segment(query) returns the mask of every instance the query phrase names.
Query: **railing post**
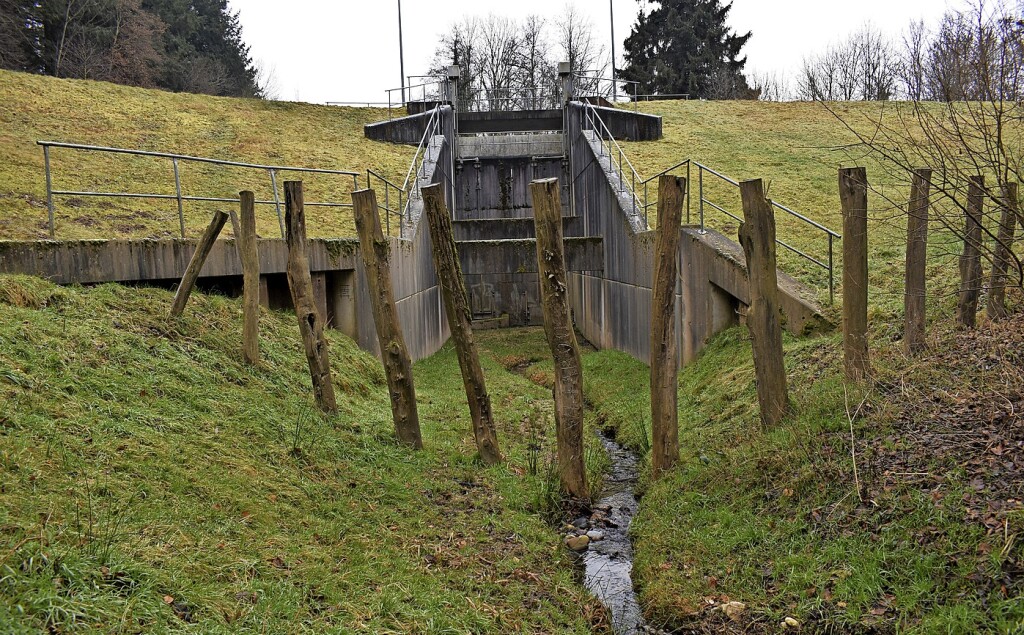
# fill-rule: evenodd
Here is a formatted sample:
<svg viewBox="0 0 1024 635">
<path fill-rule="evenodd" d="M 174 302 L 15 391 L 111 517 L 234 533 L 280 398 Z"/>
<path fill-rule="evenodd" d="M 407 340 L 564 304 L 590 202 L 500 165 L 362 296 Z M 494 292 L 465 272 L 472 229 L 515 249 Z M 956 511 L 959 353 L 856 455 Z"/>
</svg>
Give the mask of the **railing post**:
<svg viewBox="0 0 1024 635">
<path fill-rule="evenodd" d="M 699 198 L 699 210 L 700 232 L 704 233 L 705 229 L 704 208 L 704 200 L 703 175 L 703 166 L 698 165 Z"/>
<path fill-rule="evenodd" d="M 386 182 L 384 183 L 385 203 L 385 221 L 386 235 L 390 237 L 390 217 L 391 213 L 389 201 L 390 185 Z M 369 181 L 368 184 L 369 187 Z"/>
<path fill-rule="evenodd" d="M 280 230 L 282 239 L 286 238 L 284 220 L 282 213 L 280 200 L 276 177 L 276 171 L 270 168 L 269 172 L 271 180 L 274 200 L 277 215 L 279 222 Z"/>
<path fill-rule="evenodd" d="M 51 239 L 55 239 L 55 230 L 54 209 L 52 189 L 52 180 L 50 164 L 49 146 L 44 145 L 43 148 L 44 153 L 45 175 L 47 194 L 48 219 L 49 233 Z"/>
<path fill-rule="evenodd" d="M 690 224 L 691 212 L 691 187 L 687 187 L 686 194 L 686 221 L 688 226 Z M 691 176 L 691 165 L 690 161 L 687 161 L 687 183 L 690 184 L 692 183 Z"/>
<path fill-rule="evenodd" d="M 834 237 L 832 233 L 828 233 L 828 261 L 829 279 L 828 283 L 829 287 L 829 301 L 830 307 L 834 302 Z"/>
<path fill-rule="evenodd" d="M 183 208 L 181 187 L 179 171 L 178 161 L 175 157 L 172 161 L 175 181 L 177 206 L 178 210 L 180 234 L 181 238 L 185 238 L 185 226 L 183 212 Z"/>
</svg>

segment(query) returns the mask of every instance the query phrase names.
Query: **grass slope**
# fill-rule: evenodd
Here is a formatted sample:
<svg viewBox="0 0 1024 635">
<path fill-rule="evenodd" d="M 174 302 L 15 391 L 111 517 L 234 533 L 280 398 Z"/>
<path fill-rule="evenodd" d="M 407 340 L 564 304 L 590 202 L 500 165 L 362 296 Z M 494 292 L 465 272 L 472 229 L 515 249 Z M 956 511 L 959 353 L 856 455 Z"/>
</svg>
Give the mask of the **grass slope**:
<svg viewBox="0 0 1024 635">
<path fill-rule="evenodd" d="M 751 349 L 747 331 L 740 326 L 721 335 L 680 376 L 680 423 L 682 458 L 678 469 L 647 487 L 632 529 L 636 551 L 634 575 L 647 614 L 654 624 L 684 628 L 683 632 L 779 632 L 786 616 L 796 619 L 807 633 L 1018 633 L 1024 626 L 1024 551 L 1018 538 L 1024 527 L 1019 480 L 1022 452 L 1020 354 L 1017 322 L 976 336 L 940 328 L 933 337 L 933 354 L 907 361 L 892 345 L 879 345 L 874 362 L 879 386 L 867 394 L 841 380 L 841 339 L 839 335 L 784 341 L 794 413 L 775 430 L 764 430 L 758 420 Z M 648 410 L 648 367 L 618 352 L 606 351 L 586 356 L 587 394 L 597 410 L 628 444 L 643 452 L 648 441 L 635 419 Z M 734 624 L 719 609 L 732 599 L 747 604 L 746 613 Z M 856 442 L 858 471 L 854 470 L 850 442 Z M 846 412 L 859 413 L 852 428 Z"/>
<path fill-rule="evenodd" d="M 221 98 L 134 88 L 99 82 L 59 79 L 0 70 L 0 192 L 0 239 L 36 239 L 48 237 L 43 153 L 36 140 L 48 140 L 182 154 L 251 163 L 354 171 L 362 173 L 361 186 L 365 187 L 365 172 L 369 167 L 394 179 L 403 178 L 413 152 L 407 147 L 368 141 L 363 135 L 363 124 L 385 119 L 387 111 L 244 99 Z M 174 200 L 152 201 L 130 199 L 57 197 L 57 238 L 161 237 L 178 235 L 177 209 Z M 175 192 L 171 160 L 53 149 L 51 157 L 55 189 L 170 194 Z M 255 191 L 259 200 L 274 200 L 267 172 L 183 162 L 180 166 L 183 194 L 230 198 L 243 188 Z M 297 179 L 305 181 L 307 201 L 348 202 L 353 180 L 348 177 L 283 172 L 278 175 L 278 187 L 283 198 L 282 180 Z M 353 235 L 354 231 L 350 209 L 311 207 L 307 211 L 311 236 Z M 214 209 L 224 209 L 226 204 L 186 203 L 185 212 L 189 236 L 198 236 Z M 273 205 L 258 205 L 258 232 L 271 238 L 279 235 Z"/>
<path fill-rule="evenodd" d="M 476 462 L 455 355 L 450 348 L 415 366 L 426 450 L 412 453 L 394 443 L 387 393 L 379 363 L 341 335 L 329 334 L 341 414 L 326 421 L 313 410 L 307 371 L 293 314 L 270 312 L 262 317 L 263 366 L 248 368 L 239 353 L 240 302 L 196 294 L 181 320 L 167 319 L 168 291 L 107 285 L 91 288 L 61 288 L 32 278 L 0 276 L 0 603 L 0 633 L 26 632 L 523 633 L 588 632 L 601 615 L 578 585 L 558 535 L 541 518 L 553 491 L 545 470 L 530 470 L 530 456 L 550 454 L 549 422 L 537 414 L 550 408 L 550 393 L 485 356 L 484 361 L 507 464 L 485 469 Z"/>
</svg>

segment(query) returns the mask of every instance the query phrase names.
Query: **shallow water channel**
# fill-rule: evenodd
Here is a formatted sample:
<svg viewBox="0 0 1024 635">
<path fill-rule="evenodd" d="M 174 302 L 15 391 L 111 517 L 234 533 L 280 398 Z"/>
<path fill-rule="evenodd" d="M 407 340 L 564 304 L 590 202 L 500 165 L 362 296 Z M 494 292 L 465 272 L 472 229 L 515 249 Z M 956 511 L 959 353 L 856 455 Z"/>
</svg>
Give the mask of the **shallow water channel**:
<svg viewBox="0 0 1024 635">
<path fill-rule="evenodd" d="M 634 492 L 638 475 L 637 458 L 633 453 L 619 445 L 609 436 L 603 432 L 598 435 L 611 461 L 611 468 L 605 477 L 602 497 L 592 506 L 595 511 L 589 522 L 593 530 L 603 533 L 603 539 L 591 542 L 583 558 L 585 569 L 584 584 L 608 609 L 612 616 L 613 629 L 616 635 L 629 635 L 645 632 L 642 615 L 631 579 L 633 551 L 628 533 L 630 524 L 637 509 L 637 501 Z"/>
</svg>

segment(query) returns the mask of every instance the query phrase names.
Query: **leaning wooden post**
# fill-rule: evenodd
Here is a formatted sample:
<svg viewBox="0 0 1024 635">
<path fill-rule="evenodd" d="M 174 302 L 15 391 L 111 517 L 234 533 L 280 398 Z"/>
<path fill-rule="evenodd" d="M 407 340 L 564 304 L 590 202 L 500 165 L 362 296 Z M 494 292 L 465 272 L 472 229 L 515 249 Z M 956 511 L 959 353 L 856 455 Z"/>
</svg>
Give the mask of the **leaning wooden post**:
<svg viewBox="0 0 1024 635">
<path fill-rule="evenodd" d="M 423 447 L 418 415 L 411 363 L 399 322 L 393 291 L 389 263 L 389 244 L 381 228 L 375 190 L 369 189 L 352 192 L 356 227 L 359 238 L 361 255 L 365 267 L 373 316 L 390 395 L 396 435 L 401 442 L 419 450 Z"/>
<path fill-rule="evenodd" d="M 316 308 L 307 250 L 303 187 L 301 181 L 289 181 L 284 183 L 286 204 L 286 241 L 288 249 L 287 275 L 289 286 L 310 371 L 314 395 L 318 406 L 323 412 L 331 414 L 338 412 L 330 367 L 328 346 L 324 333 L 324 318 Z"/>
<path fill-rule="evenodd" d="M 750 304 L 747 314 L 747 324 L 751 335 L 756 382 L 761 419 L 765 426 L 772 427 L 781 422 L 788 410 L 789 401 L 782 342 L 781 313 L 778 288 L 775 221 L 773 208 L 765 196 L 762 181 L 758 179 L 742 182 L 740 187 L 744 218 L 739 230 L 739 238 L 745 254 L 749 284 Z"/>
<path fill-rule="evenodd" d="M 259 341 L 260 284 L 260 268 L 256 230 L 255 207 L 255 197 L 252 191 L 244 191 L 239 193 L 240 201 L 240 217 L 237 230 L 236 239 L 243 272 L 243 354 L 248 363 L 255 365 L 260 362 Z"/>
<path fill-rule="evenodd" d="M 534 214 L 539 283 L 546 338 L 554 360 L 554 392 L 557 451 L 561 486 L 570 495 L 579 498 L 589 498 L 584 459 L 583 420 L 582 362 L 571 319 L 567 293 L 567 277 L 562 234 L 562 212 L 558 178 L 532 181 L 531 186 Z"/>
<path fill-rule="evenodd" d="M 471 416 L 474 436 L 480 456 L 485 464 L 491 465 L 502 461 L 489 397 L 471 325 L 471 312 L 454 238 L 452 226 L 441 185 L 436 184 L 420 188 L 433 246 L 432 253 L 447 317 L 459 362 Z"/>
<path fill-rule="evenodd" d="M 868 186 L 865 167 L 843 169 L 839 170 L 839 190 L 844 224 L 843 249 L 843 322 L 845 375 L 849 381 L 863 381 L 870 375 L 867 329 L 868 290 L 867 193 Z"/>
<path fill-rule="evenodd" d="M 982 276 L 981 265 L 982 219 L 984 200 L 984 177 L 979 175 L 970 178 L 968 190 L 964 236 L 964 249 L 959 260 L 959 268 L 961 283 L 957 311 L 957 321 L 964 327 L 972 328 L 976 327 L 976 322 Z"/>
<path fill-rule="evenodd" d="M 183 311 L 205 262 L 221 230 L 228 219 L 228 214 L 217 210 L 214 215 L 209 225 L 201 238 L 177 289 L 170 312 L 170 317 L 179 317 Z"/>
<path fill-rule="evenodd" d="M 927 239 L 928 233 L 930 184 L 932 173 L 931 169 L 918 169 L 913 172 L 908 210 L 907 241 L 905 277 L 905 317 L 904 346 L 908 355 L 913 355 L 925 349 Z"/>
<path fill-rule="evenodd" d="M 682 210 L 687 184 L 685 179 L 668 175 L 659 177 L 658 190 L 657 227 L 651 310 L 650 370 L 652 442 L 652 476 L 656 478 L 674 466 L 679 456 L 678 414 L 678 378 L 679 366 L 675 325 L 675 296 Z"/>
<path fill-rule="evenodd" d="M 1004 319 L 1008 316 L 1005 304 L 1005 289 L 1007 282 L 1007 273 L 1012 256 L 1011 249 L 1015 234 L 1018 209 L 1018 183 L 1003 183 L 1001 205 L 1002 209 L 992 268 L 987 308 L 987 316 L 993 320 Z"/>
</svg>

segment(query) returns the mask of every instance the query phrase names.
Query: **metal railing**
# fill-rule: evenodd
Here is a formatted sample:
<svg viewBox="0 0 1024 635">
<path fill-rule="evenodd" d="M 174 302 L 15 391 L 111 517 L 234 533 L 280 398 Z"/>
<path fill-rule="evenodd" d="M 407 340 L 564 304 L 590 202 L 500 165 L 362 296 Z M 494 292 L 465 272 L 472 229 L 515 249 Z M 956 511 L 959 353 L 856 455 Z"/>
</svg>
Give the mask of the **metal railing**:
<svg viewBox="0 0 1024 635">
<path fill-rule="evenodd" d="M 699 227 L 702 232 L 706 229 L 705 206 L 715 210 L 742 224 L 743 219 L 709 198 L 705 190 L 705 175 L 738 189 L 739 182 L 711 168 L 690 159 L 685 160 L 646 179 L 641 178 L 592 105 L 583 103 L 584 111 L 581 133 L 590 130 L 594 131 L 600 141 L 599 160 L 608 157 L 610 166 L 617 174 L 619 184 L 613 184 L 621 194 L 628 191 L 632 200 L 632 212 L 635 217 L 642 212 L 644 226 L 649 227 L 649 209 L 657 204 L 656 196 L 652 198 L 650 184 L 661 176 L 685 167 L 688 185 L 686 195 L 686 224 L 693 224 L 691 219 L 693 182 L 691 178 L 692 168 L 697 169 L 697 210 Z M 827 241 L 827 255 L 816 257 L 777 237 L 777 244 L 825 271 L 828 277 L 829 303 L 834 303 L 835 285 L 835 243 L 842 235 L 786 206 L 768 199 L 772 207 L 824 234 Z"/>
<path fill-rule="evenodd" d="M 387 89 L 387 106 L 389 113 L 389 120 L 393 118 L 392 113 L 393 109 L 406 107 L 409 103 L 417 102 L 442 101 L 446 99 L 445 94 L 446 79 L 436 78 L 431 81 L 403 87 Z"/>
<path fill-rule="evenodd" d="M 556 109 L 561 107 L 561 89 L 556 86 L 539 86 L 515 87 L 492 89 L 477 85 L 473 85 L 466 90 L 461 90 L 457 100 L 460 112 L 506 111 Z"/>
<path fill-rule="evenodd" d="M 368 188 L 377 190 L 379 198 L 381 189 L 384 197 L 378 199 L 378 207 L 384 210 L 384 231 L 385 235 L 391 236 L 390 221 L 392 216 L 398 216 L 398 223 L 399 237 L 404 239 L 404 223 L 402 222 L 405 217 L 404 203 L 405 199 L 405 190 L 382 175 L 368 168 L 367 173 Z M 375 184 L 379 185 L 380 189 L 374 188 Z"/>
<path fill-rule="evenodd" d="M 685 167 L 687 183 L 685 219 L 688 225 L 692 224 L 691 211 L 691 198 L 693 190 L 692 167 L 697 169 L 697 224 L 702 232 L 706 229 L 705 205 L 740 223 L 744 220 L 720 204 L 709 199 L 705 186 L 705 174 L 718 181 L 732 187 L 739 188 L 739 182 L 717 171 L 698 162 L 687 159 L 643 181 L 644 219 L 648 221 L 648 209 L 657 204 L 656 197 L 653 201 L 650 192 L 649 185 L 660 177 Z M 815 257 L 777 237 L 776 243 L 791 252 L 824 270 L 828 276 L 829 303 L 834 303 L 835 283 L 835 264 L 834 260 L 835 240 L 841 240 L 841 235 L 827 227 L 769 198 L 769 202 L 773 208 L 823 233 L 827 241 L 827 254 L 821 258 Z"/>
<path fill-rule="evenodd" d="M 611 168 L 618 176 L 617 190 L 621 194 L 628 192 L 632 202 L 632 212 L 634 216 L 646 210 L 645 202 L 640 200 L 637 194 L 637 187 L 643 180 L 601 118 L 593 105 L 583 102 L 583 116 L 581 122 L 581 134 L 591 130 L 599 143 L 599 158 L 603 160 L 607 156 Z"/>
<path fill-rule="evenodd" d="M 634 112 L 638 109 L 636 96 L 638 95 L 640 85 L 638 81 L 608 78 L 599 76 L 596 72 L 589 72 L 585 71 L 573 73 L 573 89 L 577 99 L 585 99 L 589 97 L 601 97 L 614 104 L 620 101 L 633 102 Z"/>
<path fill-rule="evenodd" d="M 285 235 L 282 197 L 278 190 L 277 177 L 279 172 L 290 172 L 350 176 L 353 180 L 353 190 L 359 189 L 358 184 L 359 173 L 351 171 L 254 164 L 177 154 L 47 141 L 36 141 L 43 149 L 47 199 L 49 233 L 51 238 L 55 238 L 55 207 L 54 198 L 58 196 L 79 197 L 97 197 L 166 200 L 176 200 L 180 235 L 183 239 L 186 234 L 184 212 L 184 202 L 205 202 L 238 203 L 240 199 L 231 197 L 197 196 L 183 194 L 180 164 L 185 163 L 200 163 L 264 171 L 268 173 L 274 200 L 255 200 L 257 205 L 271 205 L 275 207 L 282 239 Z M 62 148 L 82 151 L 162 158 L 170 160 L 174 178 L 175 194 L 136 193 L 128 192 L 98 192 L 54 189 L 51 165 L 51 148 Z M 324 202 L 308 202 L 304 205 L 315 207 L 352 207 L 352 203 Z"/>
<path fill-rule="evenodd" d="M 841 235 L 827 227 L 773 200 L 767 199 L 773 208 L 823 233 L 827 240 L 827 254 L 823 260 L 813 256 L 777 237 L 776 243 L 796 255 L 821 268 L 828 274 L 829 303 L 834 303 L 835 285 L 835 268 L 834 258 L 835 240 L 841 240 Z M 705 191 L 705 174 L 738 189 L 740 185 L 739 182 L 715 170 L 696 162 L 691 163 L 698 169 L 698 207 L 699 225 L 702 231 L 705 229 L 705 205 L 742 224 L 743 219 L 707 198 Z M 687 205 L 689 212 L 689 201 Z"/>
</svg>

